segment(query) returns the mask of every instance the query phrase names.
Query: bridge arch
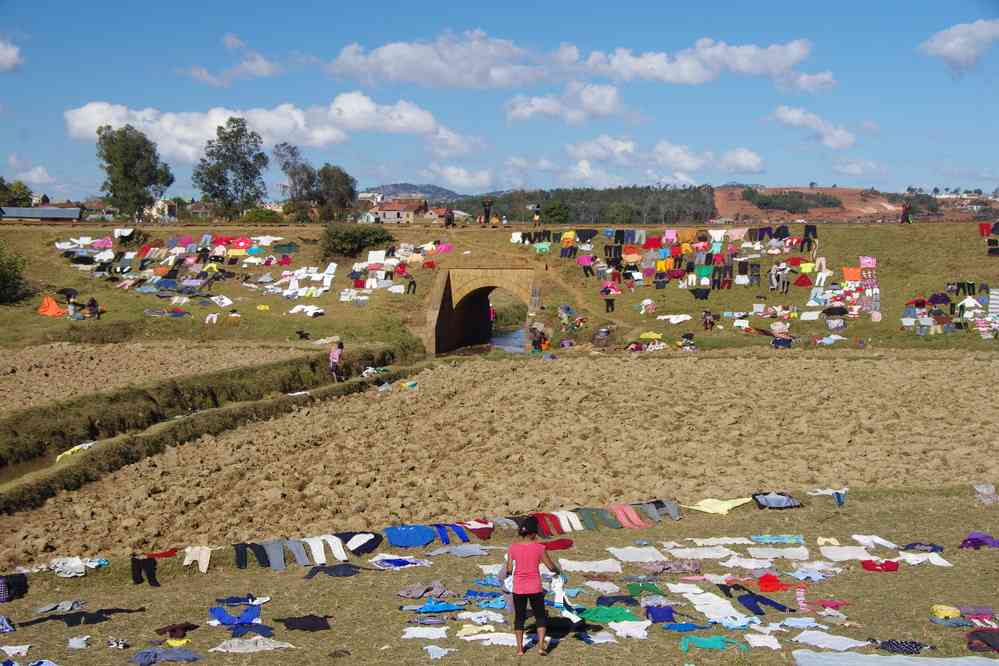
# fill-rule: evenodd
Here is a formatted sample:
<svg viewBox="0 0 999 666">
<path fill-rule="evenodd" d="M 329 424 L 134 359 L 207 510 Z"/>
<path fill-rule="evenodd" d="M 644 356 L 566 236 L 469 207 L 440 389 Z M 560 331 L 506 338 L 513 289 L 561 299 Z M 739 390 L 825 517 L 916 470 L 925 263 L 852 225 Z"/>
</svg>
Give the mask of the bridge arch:
<svg viewBox="0 0 999 666">
<path fill-rule="evenodd" d="M 490 340 L 491 330 L 489 318 L 489 295 L 497 288 L 504 289 L 520 299 L 531 309 L 540 305 L 535 288 L 534 268 L 505 267 L 501 268 L 452 268 L 439 273 L 431 294 L 424 336 L 424 343 L 427 353 L 432 355 L 446 353 L 462 347 L 486 343 Z"/>
</svg>

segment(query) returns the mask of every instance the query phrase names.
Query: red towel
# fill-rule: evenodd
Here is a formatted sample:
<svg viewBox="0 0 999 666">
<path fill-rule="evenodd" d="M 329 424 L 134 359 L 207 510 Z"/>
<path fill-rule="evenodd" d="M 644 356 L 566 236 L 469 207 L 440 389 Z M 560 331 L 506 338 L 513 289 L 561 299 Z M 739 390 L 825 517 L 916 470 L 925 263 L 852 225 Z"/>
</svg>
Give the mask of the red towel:
<svg viewBox="0 0 999 666">
<path fill-rule="evenodd" d="M 807 274 L 800 274 L 794 282 L 795 285 L 801 287 L 810 287 L 814 285 L 812 281 Z"/>
<path fill-rule="evenodd" d="M 558 550 L 565 550 L 571 548 L 573 545 L 573 540 L 565 538 L 557 539 L 551 541 L 541 542 L 547 550 L 551 551 Z"/>
<path fill-rule="evenodd" d="M 980 236 L 985 237 L 989 236 L 991 234 L 992 224 L 988 222 L 979 223 L 979 230 Z"/>
<path fill-rule="evenodd" d="M 865 560 L 860 563 L 866 571 L 878 571 L 891 572 L 898 571 L 899 567 L 898 562 L 890 561 L 877 562 L 873 560 Z"/>
<path fill-rule="evenodd" d="M 162 551 L 146 553 L 146 558 L 151 558 L 158 559 L 174 557 L 177 555 L 177 549 L 171 549 Z"/>
</svg>

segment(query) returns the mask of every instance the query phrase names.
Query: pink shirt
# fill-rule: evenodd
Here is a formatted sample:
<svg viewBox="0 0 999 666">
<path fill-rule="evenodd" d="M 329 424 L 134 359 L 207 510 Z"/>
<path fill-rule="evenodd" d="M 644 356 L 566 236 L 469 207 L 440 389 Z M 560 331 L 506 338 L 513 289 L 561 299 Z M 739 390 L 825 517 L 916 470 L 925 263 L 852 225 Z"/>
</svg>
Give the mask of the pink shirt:
<svg viewBox="0 0 999 666">
<path fill-rule="evenodd" d="M 335 347 L 330 350 L 329 355 L 329 361 L 331 364 L 338 363 L 340 360 L 343 350 L 337 347 Z"/>
<path fill-rule="evenodd" d="M 541 576 L 539 567 L 546 552 L 545 546 L 540 542 L 512 543 L 508 551 L 509 561 L 514 564 L 513 589 L 514 594 L 536 594 L 542 592 Z"/>
</svg>

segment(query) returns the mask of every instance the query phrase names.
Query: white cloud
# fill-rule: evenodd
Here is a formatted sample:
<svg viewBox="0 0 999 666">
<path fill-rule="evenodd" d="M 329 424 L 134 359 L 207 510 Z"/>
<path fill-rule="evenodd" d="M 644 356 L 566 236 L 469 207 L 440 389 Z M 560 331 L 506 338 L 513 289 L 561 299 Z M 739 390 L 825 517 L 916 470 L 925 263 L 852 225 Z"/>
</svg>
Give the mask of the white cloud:
<svg viewBox="0 0 999 666">
<path fill-rule="evenodd" d="M 255 51 L 247 47 L 246 43 L 237 36 L 231 33 L 226 33 L 222 40 L 225 47 L 230 50 L 243 51 L 243 57 L 239 63 L 216 74 L 211 72 L 203 66 L 193 66 L 181 72 L 201 82 L 214 87 L 228 87 L 234 81 L 239 79 L 264 78 L 275 76 L 282 72 L 281 66 Z"/>
<path fill-rule="evenodd" d="M 483 30 L 471 30 L 458 34 L 445 32 L 432 42 L 393 42 L 366 52 L 362 46 L 356 43 L 345 46 L 335 60 L 326 66 L 331 74 L 356 78 L 372 84 L 381 81 L 404 82 L 433 87 L 482 88 L 501 88 L 533 83 L 547 76 L 544 68 L 533 63 L 529 53 L 508 40 L 491 38 Z"/>
<path fill-rule="evenodd" d="M 714 155 L 710 152 L 696 153 L 687 146 L 674 144 L 666 140 L 662 140 L 655 145 L 651 157 L 652 161 L 661 166 L 665 166 L 671 169 L 683 171 L 697 171 L 714 160 Z"/>
<path fill-rule="evenodd" d="M 592 117 L 606 117 L 620 113 L 624 110 L 617 87 L 611 85 L 591 84 L 574 81 L 569 83 L 561 96 L 550 95 L 529 97 L 520 94 L 507 101 L 506 108 L 508 121 L 527 120 L 535 116 L 546 116 L 561 119 L 570 124 L 578 124 Z"/>
<path fill-rule="evenodd" d="M 15 179 L 22 181 L 30 185 L 46 185 L 54 183 L 55 179 L 51 177 L 46 168 L 40 165 L 32 165 L 19 157 L 16 153 L 10 153 L 7 161 L 9 166 L 15 173 Z"/>
<path fill-rule="evenodd" d="M 552 162 L 546 158 L 540 158 L 533 161 L 527 158 L 516 156 L 512 156 L 506 160 L 505 164 L 508 169 L 521 170 L 529 170 L 552 171 L 558 167 Z"/>
<path fill-rule="evenodd" d="M 812 75 L 795 72 L 794 68 L 808 57 L 812 48 L 809 40 L 799 39 L 783 44 L 774 44 L 764 47 L 753 44 L 731 45 L 708 38 L 701 38 L 690 48 L 671 54 L 664 52 L 648 52 L 636 54 L 629 49 L 619 48 L 610 53 L 593 51 L 585 62 L 591 71 L 621 80 L 648 80 L 677 84 L 697 85 L 715 80 L 725 72 L 749 76 L 767 77 L 784 86 L 809 91 L 827 87 L 835 82 L 830 71 Z"/>
<path fill-rule="evenodd" d="M 986 20 L 982 19 L 971 23 L 958 24 L 936 33 L 919 46 L 922 51 L 932 56 L 940 57 L 956 74 L 960 74 L 974 66 L 995 41 L 999 41 L 999 19 Z"/>
<path fill-rule="evenodd" d="M 471 171 L 455 165 L 443 165 L 436 163 L 431 163 L 426 173 L 428 177 L 441 179 L 451 187 L 467 191 L 481 191 L 489 186 L 492 181 L 492 172 L 488 170 Z"/>
<path fill-rule="evenodd" d="M 843 175 L 856 177 L 872 175 L 880 175 L 886 172 L 884 167 L 872 161 L 866 160 L 845 160 L 833 166 L 833 170 L 838 173 Z"/>
<path fill-rule="evenodd" d="M 815 114 L 807 111 L 803 108 L 789 107 L 781 105 L 775 112 L 775 117 L 777 121 L 786 126 L 808 129 L 812 131 L 816 138 L 826 146 L 833 149 L 843 149 L 852 146 L 855 141 L 855 136 L 844 127 L 834 125 Z"/>
<path fill-rule="evenodd" d="M 24 61 L 20 53 L 19 47 L 8 41 L 0 39 L 0 72 L 12 71 L 21 64 L 23 64 Z"/>
<path fill-rule="evenodd" d="M 566 66 L 575 64 L 579 61 L 580 53 L 579 48 L 570 43 L 563 42 L 556 51 L 552 52 L 552 59 L 555 63 Z"/>
<path fill-rule="evenodd" d="M 594 139 L 567 145 L 566 150 L 570 157 L 576 160 L 613 161 L 620 164 L 629 164 L 636 156 L 636 143 L 632 140 L 625 138 L 617 138 L 604 134 Z"/>
<path fill-rule="evenodd" d="M 228 49 L 240 49 L 245 47 L 246 43 L 233 33 L 226 33 L 223 37 L 223 44 Z"/>
<path fill-rule="evenodd" d="M 645 171 L 646 179 L 659 186 L 681 186 L 695 185 L 696 181 L 689 175 L 680 171 L 675 171 L 669 174 L 660 174 L 651 169 Z"/>
<path fill-rule="evenodd" d="M 135 109 L 106 102 L 91 102 L 81 107 L 63 112 L 68 132 L 74 138 L 93 141 L 97 127 L 107 124 L 118 128 L 128 123 L 146 133 L 158 146 L 164 156 L 187 162 L 197 161 L 207 140 L 215 137 L 217 128 L 233 116 L 245 118 L 252 129 L 260 133 L 267 145 L 285 141 L 316 147 L 343 142 L 348 138 L 348 132 L 363 131 L 423 135 L 427 137 L 431 147 L 439 150 L 455 150 L 462 142 L 457 134 L 438 124 L 431 112 L 403 99 L 391 105 L 382 105 L 357 91 L 338 95 L 329 105 L 301 108 L 289 103 L 270 108 L 234 109 L 215 107 L 203 112 L 165 112 L 155 108 Z"/>
<path fill-rule="evenodd" d="M 755 152 L 746 148 L 739 147 L 722 154 L 719 164 L 722 169 L 730 173 L 738 173 L 755 174 L 764 172 L 763 159 Z"/>
<path fill-rule="evenodd" d="M 436 157 L 444 159 L 464 155 L 482 147 L 483 143 L 480 138 L 463 135 L 443 126 L 439 126 L 436 131 L 427 137 L 428 149 Z"/>
<path fill-rule="evenodd" d="M 593 165 L 589 160 L 584 159 L 578 161 L 561 174 L 561 179 L 565 182 L 600 188 L 612 187 L 622 185 L 625 181 L 621 178 L 611 174 Z"/>
</svg>

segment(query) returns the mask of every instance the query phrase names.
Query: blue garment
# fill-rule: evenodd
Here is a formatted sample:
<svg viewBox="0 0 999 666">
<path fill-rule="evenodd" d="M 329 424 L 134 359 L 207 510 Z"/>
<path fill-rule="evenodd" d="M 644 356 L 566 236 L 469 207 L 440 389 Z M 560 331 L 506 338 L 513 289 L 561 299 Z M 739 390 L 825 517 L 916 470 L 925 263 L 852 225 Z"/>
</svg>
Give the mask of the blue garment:
<svg viewBox="0 0 999 666">
<path fill-rule="evenodd" d="M 404 568 L 413 566 L 413 562 L 407 559 L 399 558 L 386 558 L 388 559 L 378 560 L 378 566 L 383 567 Z M 312 568 L 316 570 L 316 567 Z"/>
<path fill-rule="evenodd" d="M 736 600 L 755 615 L 765 615 L 765 611 L 761 608 L 761 604 L 768 606 L 782 613 L 794 612 L 792 609 L 764 596 L 751 592 L 739 596 Z"/>
<path fill-rule="evenodd" d="M 756 543 L 769 544 L 789 544 L 804 545 L 804 538 L 800 535 L 794 535 L 784 534 L 782 535 L 755 535 L 750 537 L 751 540 Z"/>
<path fill-rule="evenodd" d="M 502 596 L 490 599 L 480 599 L 477 604 L 479 608 L 486 609 L 505 609 L 507 605 L 505 600 Z"/>
<path fill-rule="evenodd" d="M 241 597 L 235 596 L 231 596 L 223 598 L 217 598 L 216 603 L 226 606 L 245 605 L 250 603 L 255 600 L 254 595 L 248 594 Z"/>
<path fill-rule="evenodd" d="M 464 596 L 467 598 L 484 598 L 488 599 L 495 598 L 501 596 L 500 592 L 485 591 L 481 591 L 470 589 L 466 591 Z"/>
<path fill-rule="evenodd" d="M 597 606 L 612 606 L 618 603 L 628 606 L 638 606 L 638 601 L 632 596 L 628 595 L 604 596 L 602 595 L 597 598 L 596 603 Z"/>
<path fill-rule="evenodd" d="M 395 547 L 405 548 L 412 547 L 424 546 L 434 541 L 437 536 L 436 532 L 433 528 L 423 525 L 402 525 L 384 528 L 385 535 L 391 545 Z"/>
<path fill-rule="evenodd" d="M 448 526 L 452 529 L 457 537 L 464 543 L 469 543 L 469 538 L 466 532 L 460 525 L 454 524 L 434 524 L 433 527 L 436 531 L 441 543 L 445 545 L 449 545 L 450 541 L 447 530 Z"/>
<path fill-rule="evenodd" d="M 151 666 L 157 663 L 170 661 L 181 662 L 193 662 L 202 659 L 190 650 L 186 648 L 150 648 L 142 650 L 131 657 L 131 661 L 139 666 Z M 44 664 L 48 666 L 52 662 L 35 662 L 40 665 Z"/>
<path fill-rule="evenodd" d="M 209 609 L 210 616 L 224 626 L 230 626 L 242 624 L 249 624 L 260 617 L 261 609 L 259 606 L 251 606 L 245 609 L 238 617 L 231 616 L 223 607 L 213 607 Z"/>
<path fill-rule="evenodd" d="M 6 633 L 10 633 L 15 631 L 14 627 L 6 616 L 0 615 L 0 634 Z"/>
<path fill-rule="evenodd" d="M 736 620 L 728 618 L 722 619 L 720 623 L 723 627 L 729 630 L 743 630 L 748 629 L 750 625 L 757 624 L 761 624 L 757 617 L 750 617 L 743 620 Z"/>
<path fill-rule="evenodd" d="M 261 636 L 269 638 L 273 636 L 273 628 L 264 624 L 254 623 L 242 624 L 231 626 L 230 631 L 233 638 L 239 638 L 247 634 L 255 633 Z"/>
<path fill-rule="evenodd" d="M 452 603 L 439 601 L 435 599 L 430 599 L 421 606 L 415 609 L 417 613 L 430 613 L 449 612 L 462 610 L 463 606 L 457 605 Z"/>
<path fill-rule="evenodd" d="M 675 618 L 675 614 L 674 609 L 670 606 L 654 606 L 646 608 L 646 618 L 654 623 L 672 623 Z"/>
<path fill-rule="evenodd" d="M 583 592 L 582 588 L 572 587 L 564 588 L 563 592 L 566 597 L 570 598 L 574 598 Z"/>
<path fill-rule="evenodd" d="M 785 625 L 792 628 L 806 629 L 808 628 L 819 627 L 818 623 L 813 618 L 803 617 L 793 617 L 791 618 L 786 618 L 781 622 Z"/>
<path fill-rule="evenodd" d="M 46 659 L 41 659 L 43 660 L 38 660 L 30 662 L 27 666 L 58 666 L 58 664 Z M 16 666 L 16 662 L 11 662 L 14 663 Z"/>
<path fill-rule="evenodd" d="M 970 627 L 974 627 L 973 623 L 962 618 L 939 618 L 931 615 L 929 618 L 931 622 L 940 625 L 953 628 Z"/>
<path fill-rule="evenodd" d="M 907 551 L 914 551 L 932 553 L 936 553 L 943 552 L 944 549 L 941 545 L 917 542 L 915 543 L 909 543 L 902 547 L 902 550 Z"/>
<path fill-rule="evenodd" d="M 663 628 L 670 631 L 679 632 L 687 632 L 710 629 L 710 625 L 699 625 L 692 623 L 663 623 Z"/>
<path fill-rule="evenodd" d="M 483 578 L 474 580 L 474 583 L 481 586 L 494 587 L 502 587 L 502 582 L 494 575 L 490 575 Z"/>
<path fill-rule="evenodd" d="M 819 582 L 827 579 L 829 576 L 818 569 L 800 568 L 787 573 L 789 575 L 799 580 L 806 581 Z"/>
</svg>

